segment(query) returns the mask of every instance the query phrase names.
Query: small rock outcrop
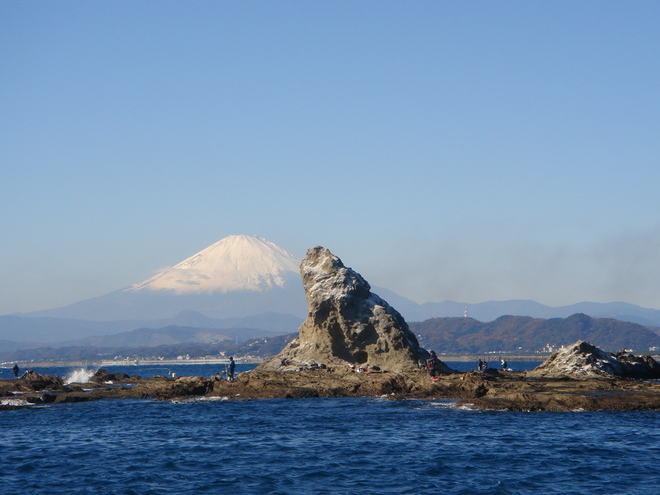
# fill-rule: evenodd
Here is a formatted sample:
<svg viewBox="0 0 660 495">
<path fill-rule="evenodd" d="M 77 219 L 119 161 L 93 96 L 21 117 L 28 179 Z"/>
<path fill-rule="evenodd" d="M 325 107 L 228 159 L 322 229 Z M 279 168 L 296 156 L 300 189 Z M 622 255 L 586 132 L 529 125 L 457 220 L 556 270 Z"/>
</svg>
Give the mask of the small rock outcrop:
<svg viewBox="0 0 660 495">
<path fill-rule="evenodd" d="M 636 356 L 623 350 L 622 352 L 612 355 L 627 367 L 627 377 L 631 378 L 648 379 L 660 379 L 660 363 L 654 360 L 650 355 Z"/>
<path fill-rule="evenodd" d="M 19 379 L 12 380 L 11 382 L 14 386 L 15 390 L 22 391 L 56 390 L 64 390 L 64 382 L 59 376 L 44 375 L 28 370 L 26 374 Z"/>
<path fill-rule="evenodd" d="M 258 367 L 262 370 L 287 370 L 320 366 L 341 367 L 345 369 L 352 366 L 393 371 L 402 371 L 418 369 L 430 355 L 421 347 L 402 316 L 386 302 L 371 291 L 370 285 L 360 274 L 345 266 L 340 259 L 323 247 L 309 248 L 300 268 L 308 306 L 308 316 L 299 329 L 299 335 L 277 355 Z"/>
<path fill-rule="evenodd" d="M 555 376 L 559 375 L 580 378 L 614 377 L 644 379 L 660 378 L 660 365 L 649 356 L 639 357 L 624 352 L 616 355 L 611 354 L 585 341 L 579 341 L 554 353 L 542 364 L 527 374 L 531 376 Z"/>
<path fill-rule="evenodd" d="M 171 379 L 163 377 L 152 377 L 152 379 L 141 381 L 131 392 L 138 397 L 153 397 L 159 399 L 170 399 L 179 397 L 202 396 L 209 392 L 213 389 L 213 380 L 194 376 L 188 376 Z"/>
<path fill-rule="evenodd" d="M 129 374 L 121 373 L 111 373 L 104 369 L 98 369 L 95 373 L 91 379 L 91 381 L 98 383 L 102 383 L 109 382 L 113 383 L 116 382 L 120 382 L 130 380 Z"/>
</svg>

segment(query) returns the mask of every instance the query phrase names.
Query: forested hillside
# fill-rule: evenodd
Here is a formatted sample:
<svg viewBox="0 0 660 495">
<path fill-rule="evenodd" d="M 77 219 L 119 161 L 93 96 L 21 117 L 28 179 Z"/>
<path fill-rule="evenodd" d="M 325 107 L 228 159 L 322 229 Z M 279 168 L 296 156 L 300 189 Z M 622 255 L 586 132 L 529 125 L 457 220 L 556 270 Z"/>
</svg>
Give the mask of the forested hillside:
<svg viewBox="0 0 660 495">
<path fill-rule="evenodd" d="M 423 346 L 437 352 L 460 353 L 480 353 L 492 351 L 513 352 L 535 352 L 543 350 L 547 343 L 555 347 L 570 344 L 578 340 L 585 340 L 608 351 L 618 351 L 625 348 L 641 354 L 649 352 L 649 348 L 660 345 L 660 336 L 641 325 L 608 318 L 593 318 L 579 313 L 565 318 L 556 318 L 546 319 L 518 316 L 502 316 L 490 322 L 481 322 L 472 318 L 434 318 L 420 322 L 409 323 L 410 328 L 420 339 Z"/>
</svg>

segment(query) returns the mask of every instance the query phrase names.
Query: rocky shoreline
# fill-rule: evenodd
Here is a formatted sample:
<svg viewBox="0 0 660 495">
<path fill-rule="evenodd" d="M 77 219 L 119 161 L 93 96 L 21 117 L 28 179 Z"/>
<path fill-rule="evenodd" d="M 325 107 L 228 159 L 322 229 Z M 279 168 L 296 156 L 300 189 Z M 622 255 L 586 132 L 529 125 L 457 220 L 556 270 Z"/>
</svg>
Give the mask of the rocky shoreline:
<svg viewBox="0 0 660 495">
<path fill-rule="evenodd" d="M 308 306 L 308 316 L 299 329 L 299 335 L 278 354 L 248 373 L 241 374 L 232 382 L 220 378 L 184 377 L 175 378 L 155 377 L 147 379 L 99 370 L 88 384 L 64 384 L 61 378 L 32 373 L 20 379 L 0 381 L 0 408 L 7 409 L 43 404 L 52 404 L 107 399 L 147 399 L 166 400 L 201 397 L 242 400 L 285 398 L 340 397 L 387 397 L 391 399 L 455 399 L 458 405 L 482 409 L 518 411 L 600 411 L 660 410 L 660 365 L 649 356 L 637 357 L 627 353 L 610 354 L 584 341 L 579 341 L 553 354 L 535 370 L 524 372 L 491 370 L 457 373 L 437 358 L 434 352 L 423 349 L 402 316 L 385 301 L 372 292 L 367 281 L 326 249 L 319 246 L 309 250 L 300 267 Z"/>
<path fill-rule="evenodd" d="M 31 407 L 41 404 L 55 404 L 115 399 L 139 399 L 168 400 L 206 397 L 234 400 L 329 397 L 386 397 L 392 400 L 417 399 L 448 399 L 457 401 L 457 405 L 480 409 L 518 411 L 623 411 L 660 410 L 660 381 L 600 377 L 582 379 L 565 376 L 541 377 L 529 372 L 512 372 L 493 370 L 449 374 L 433 379 L 423 370 L 406 372 L 374 372 L 358 373 L 318 368 L 314 370 L 279 372 L 257 370 L 239 375 L 233 383 L 221 378 L 183 377 L 174 378 L 154 377 L 147 379 L 99 370 L 89 383 L 65 385 L 60 377 L 32 374 L 22 379 L 0 380 L 0 410 Z"/>
</svg>

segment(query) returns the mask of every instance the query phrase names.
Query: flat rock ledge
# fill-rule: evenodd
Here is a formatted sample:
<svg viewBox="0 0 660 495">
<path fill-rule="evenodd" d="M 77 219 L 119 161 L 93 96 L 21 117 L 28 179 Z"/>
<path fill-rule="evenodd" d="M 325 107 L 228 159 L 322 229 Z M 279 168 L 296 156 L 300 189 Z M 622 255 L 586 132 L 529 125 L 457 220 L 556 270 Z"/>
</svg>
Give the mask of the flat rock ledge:
<svg viewBox="0 0 660 495">
<path fill-rule="evenodd" d="M 660 410 L 660 382 L 655 380 L 641 380 L 599 377 L 582 379 L 563 376 L 546 377 L 533 375 L 529 372 L 477 371 L 444 375 L 434 380 L 423 370 L 403 372 L 371 372 L 361 373 L 318 369 L 293 372 L 254 371 L 240 374 L 233 383 L 220 378 L 184 377 L 175 378 L 159 377 L 144 379 L 136 376 L 116 375 L 100 370 L 90 383 L 63 385 L 61 378 L 36 374 L 29 380 L 0 380 L 0 409 L 31 407 L 36 404 L 51 404 L 129 398 L 164 400 L 206 397 L 225 398 L 229 400 L 329 397 L 387 397 L 391 399 L 449 399 L 457 401 L 457 405 L 480 409 L 522 411 L 602 411 Z"/>
</svg>

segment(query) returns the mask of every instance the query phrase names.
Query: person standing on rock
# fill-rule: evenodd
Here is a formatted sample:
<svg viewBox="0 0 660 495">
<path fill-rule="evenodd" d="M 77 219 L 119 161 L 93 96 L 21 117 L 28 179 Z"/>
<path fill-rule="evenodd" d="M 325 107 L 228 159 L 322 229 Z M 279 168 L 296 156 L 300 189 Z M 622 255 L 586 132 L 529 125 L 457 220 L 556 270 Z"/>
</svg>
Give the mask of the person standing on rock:
<svg viewBox="0 0 660 495">
<path fill-rule="evenodd" d="M 15 378 L 18 378 L 19 370 L 19 368 L 17 364 L 15 364 L 12 369 L 13 373 Z"/>
<path fill-rule="evenodd" d="M 430 358 L 426 360 L 427 369 L 429 374 L 431 377 L 435 377 L 437 372 L 437 368 L 439 363 L 439 359 L 434 351 L 430 351 Z"/>
<path fill-rule="evenodd" d="M 228 380 L 233 382 L 234 380 L 235 366 L 235 362 L 233 358 L 234 357 L 229 357 L 229 362 L 227 366 L 227 376 Z"/>
</svg>

